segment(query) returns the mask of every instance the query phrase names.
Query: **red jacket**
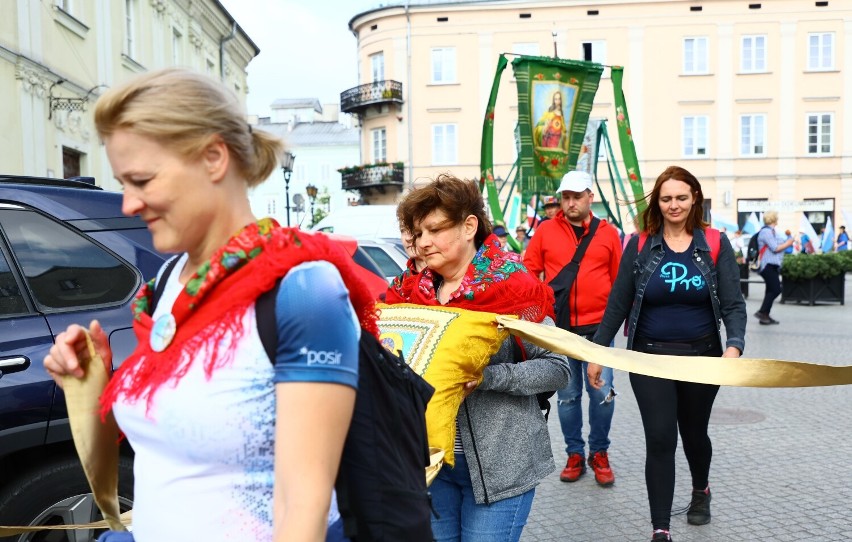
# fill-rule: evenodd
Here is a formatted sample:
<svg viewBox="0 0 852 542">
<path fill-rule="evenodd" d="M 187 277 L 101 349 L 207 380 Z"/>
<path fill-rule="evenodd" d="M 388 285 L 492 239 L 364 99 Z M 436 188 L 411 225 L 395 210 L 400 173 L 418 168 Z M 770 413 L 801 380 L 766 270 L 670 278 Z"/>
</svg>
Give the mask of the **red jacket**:
<svg viewBox="0 0 852 542">
<path fill-rule="evenodd" d="M 580 264 L 579 271 L 569 297 L 572 326 L 582 326 L 601 323 L 608 297 L 618 271 L 621 257 L 621 244 L 617 230 L 602 219 Z M 572 259 L 580 241 L 576 236 L 573 228 L 560 211 L 554 219 L 543 222 L 535 232 L 525 253 L 523 261 L 530 272 L 540 277 L 544 273 L 544 281 L 549 283 Z M 583 224 L 585 230 L 583 236 L 588 234 L 590 220 Z"/>
</svg>

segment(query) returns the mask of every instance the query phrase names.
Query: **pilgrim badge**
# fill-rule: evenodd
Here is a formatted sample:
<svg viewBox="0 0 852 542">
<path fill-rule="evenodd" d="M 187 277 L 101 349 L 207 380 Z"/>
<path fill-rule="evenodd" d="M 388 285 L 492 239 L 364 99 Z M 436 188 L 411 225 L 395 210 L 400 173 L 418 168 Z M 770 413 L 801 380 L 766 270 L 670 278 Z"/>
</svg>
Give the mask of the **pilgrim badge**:
<svg viewBox="0 0 852 542">
<path fill-rule="evenodd" d="M 158 352 L 164 351 L 171 343 L 176 333 L 176 322 L 174 317 L 170 312 L 157 318 L 153 326 L 150 337 L 150 346 L 153 351 Z"/>
</svg>

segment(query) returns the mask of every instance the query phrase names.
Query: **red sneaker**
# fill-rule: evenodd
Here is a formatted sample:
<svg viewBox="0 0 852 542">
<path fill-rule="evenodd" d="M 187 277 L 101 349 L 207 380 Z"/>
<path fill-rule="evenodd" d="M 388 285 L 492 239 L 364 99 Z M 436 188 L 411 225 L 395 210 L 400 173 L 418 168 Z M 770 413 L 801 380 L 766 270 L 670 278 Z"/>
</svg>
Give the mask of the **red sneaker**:
<svg viewBox="0 0 852 542">
<path fill-rule="evenodd" d="M 571 453 L 568 457 L 566 466 L 562 471 L 560 475 L 560 480 L 564 482 L 576 482 L 586 471 L 586 465 L 582 454 L 578 453 Z"/>
<path fill-rule="evenodd" d="M 594 472 L 596 481 L 600 486 L 611 486 L 614 482 L 614 475 L 609 465 L 608 456 L 606 451 L 600 451 L 589 454 L 588 463 Z"/>
</svg>

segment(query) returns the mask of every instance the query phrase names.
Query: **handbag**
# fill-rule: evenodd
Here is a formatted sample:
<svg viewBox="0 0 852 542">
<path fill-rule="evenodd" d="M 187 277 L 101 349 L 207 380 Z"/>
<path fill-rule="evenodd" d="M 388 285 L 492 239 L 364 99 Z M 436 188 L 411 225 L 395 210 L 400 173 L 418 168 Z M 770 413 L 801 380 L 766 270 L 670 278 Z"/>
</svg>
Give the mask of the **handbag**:
<svg viewBox="0 0 852 542">
<path fill-rule="evenodd" d="M 592 217 L 587 235 L 582 238 L 571 261 L 550 281 L 549 285 L 553 289 L 555 298 L 554 308 L 556 319 L 556 327 L 567 330 L 571 329 L 569 295 L 574 282 L 578 275 L 580 263 L 601 221 L 596 217 Z"/>
</svg>

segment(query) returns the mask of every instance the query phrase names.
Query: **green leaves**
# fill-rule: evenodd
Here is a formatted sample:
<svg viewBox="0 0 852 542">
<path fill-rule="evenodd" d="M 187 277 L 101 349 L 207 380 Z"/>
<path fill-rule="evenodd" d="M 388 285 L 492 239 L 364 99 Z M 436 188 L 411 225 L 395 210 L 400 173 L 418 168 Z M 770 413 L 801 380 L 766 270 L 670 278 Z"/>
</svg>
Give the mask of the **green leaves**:
<svg viewBox="0 0 852 542">
<path fill-rule="evenodd" d="M 852 271 L 852 250 L 838 253 L 814 254 L 795 254 L 785 256 L 781 268 L 781 275 L 788 280 L 805 280 L 817 277 L 826 278 L 842 274 L 848 271 Z"/>
</svg>

